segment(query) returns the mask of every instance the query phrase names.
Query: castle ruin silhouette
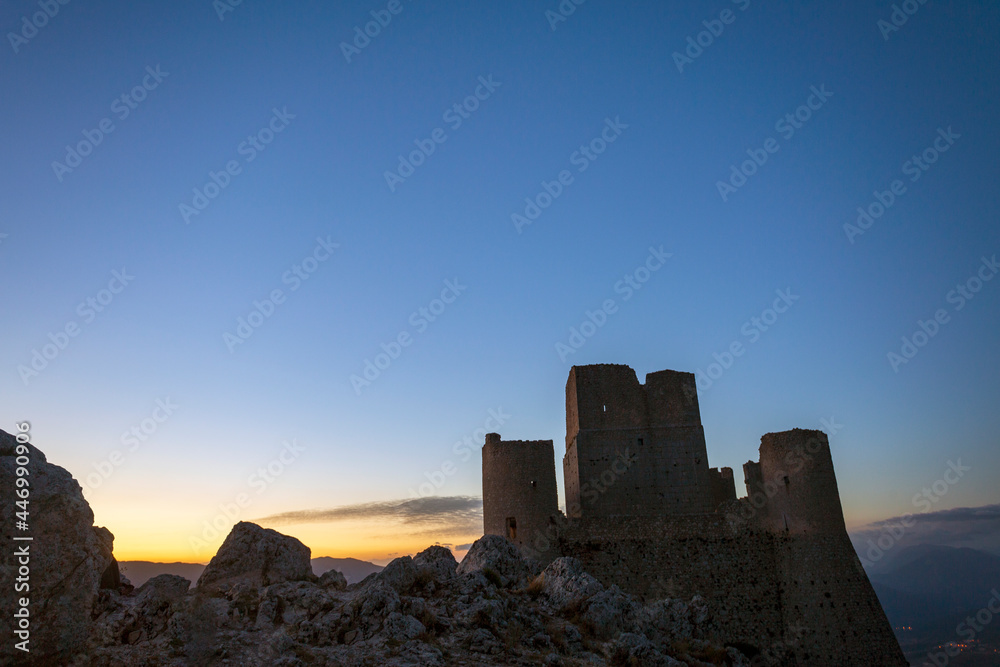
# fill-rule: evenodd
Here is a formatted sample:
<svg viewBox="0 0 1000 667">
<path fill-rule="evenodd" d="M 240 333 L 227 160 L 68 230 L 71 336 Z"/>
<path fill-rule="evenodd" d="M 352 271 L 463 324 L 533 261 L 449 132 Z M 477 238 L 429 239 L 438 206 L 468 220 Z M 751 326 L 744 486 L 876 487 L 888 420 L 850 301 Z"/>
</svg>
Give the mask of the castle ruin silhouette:
<svg viewBox="0 0 1000 667">
<path fill-rule="evenodd" d="M 784 653 L 792 665 L 908 665 L 847 533 L 828 438 L 822 431 L 796 429 L 762 436 L 758 460 L 743 465 L 748 497 L 737 499 L 732 468 L 710 469 L 694 374 L 667 370 L 648 374 L 643 385 L 628 365 L 572 366 L 566 386 L 565 514 L 559 510 L 552 441 L 503 441 L 498 433 L 487 434 L 482 454 L 484 534 L 502 535 L 544 564 L 560 556 L 575 556 L 598 580 L 647 599 L 705 597 L 714 613 L 707 626 L 719 639 L 750 654 Z"/>
</svg>

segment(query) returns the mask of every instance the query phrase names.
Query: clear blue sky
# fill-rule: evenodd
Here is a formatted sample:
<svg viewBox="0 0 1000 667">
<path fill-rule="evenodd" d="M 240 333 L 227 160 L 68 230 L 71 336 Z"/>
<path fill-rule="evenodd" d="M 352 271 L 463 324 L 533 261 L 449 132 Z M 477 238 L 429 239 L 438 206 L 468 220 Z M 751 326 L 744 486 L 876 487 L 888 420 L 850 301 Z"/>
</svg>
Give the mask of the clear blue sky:
<svg viewBox="0 0 1000 667">
<path fill-rule="evenodd" d="M 483 426 L 493 408 L 511 415 L 498 430 L 505 439 L 553 439 L 563 454 L 565 381 L 571 364 L 627 363 L 643 375 L 664 368 L 707 372 L 714 356 L 740 341 L 744 353 L 700 394 L 711 464 L 735 467 L 755 458 L 761 433 L 799 427 L 829 430 L 850 524 L 916 511 L 910 499 L 959 458 L 973 469 L 934 509 L 997 502 L 1000 280 L 989 281 L 959 310 L 948 294 L 1000 251 L 998 212 L 1000 9 L 990 2 L 924 3 L 897 31 L 882 32 L 893 3 L 795 4 L 776 8 L 760 2 L 613 3 L 588 0 L 552 29 L 557 1 L 439 6 L 403 0 L 370 43 L 345 57 L 343 46 L 387 3 L 269 3 L 245 0 L 220 18 L 212 2 L 65 5 L 28 39 L 12 39 L 40 6 L 20 0 L 0 10 L 3 163 L 1 235 L 0 417 L 5 431 L 26 418 L 46 455 L 82 480 L 118 449 L 124 454 L 110 477 L 85 493 L 128 554 L 143 542 L 187 545 L 187 536 L 244 490 L 254 497 L 240 518 L 405 498 L 448 460 L 456 465 L 436 496 L 477 496 L 481 490 L 478 449 L 464 462 L 452 445 Z M 403 331 L 411 342 L 359 396 L 350 379 Z M 941 308 L 948 319 L 908 363 L 893 367 L 888 357 Z M 247 480 L 280 453 L 286 438 L 305 448 L 260 495 Z M 613 312 L 582 347 L 561 359 L 556 347 L 610 298 Z M 905 190 L 860 236 L 843 229 L 897 179 Z M 120 438 L 168 398 L 179 407 L 132 452 Z M 237 321 L 278 288 L 284 297 L 264 323 L 236 345 Z M 629 299 L 625 282 L 660 247 L 671 255 Z M 734 191 L 719 192 L 749 152 L 768 159 Z M 409 176 L 387 180 L 416 142 L 435 148 Z M 559 195 L 529 226 L 511 221 L 545 188 Z M 36 375 L 24 374 L 51 336 L 68 344 Z M 778 289 L 798 297 L 764 332 L 750 318 L 768 318 Z M 102 139 L 71 171 L 57 166 L 85 136 Z M 180 209 L 197 204 L 212 171 L 226 186 L 195 216 Z M 723 31 L 681 66 L 675 56 L 713 28 Z M 317 237 L 336 249 L 319 249 L 307 281 L 293 271 L 317 250 Z M 905 163 L 929 148 L 936 161 L 924 170 Z M 79 328 L 75 338 L 60 338 L 68 323 Z"/>
</svg>

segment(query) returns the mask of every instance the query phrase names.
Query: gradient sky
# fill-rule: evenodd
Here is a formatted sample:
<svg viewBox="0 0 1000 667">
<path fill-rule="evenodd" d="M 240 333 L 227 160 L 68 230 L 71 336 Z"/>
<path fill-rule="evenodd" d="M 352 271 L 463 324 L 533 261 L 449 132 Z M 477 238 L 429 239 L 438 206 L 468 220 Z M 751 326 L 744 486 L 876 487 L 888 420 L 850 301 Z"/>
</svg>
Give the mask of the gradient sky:
<svg viewBox="0 0 1000 667">
<path fill-rule="evenodd" d="M 756 457 L 761 434 L 798 427 L 828 431 L 849 527 L 919 510 L 912 499 L 959 460 L 971 469 L 934 504 L 933 510 L 997 503 L 1000 280 L 988 282 L 960 310 L 947 296 L 1000 252 L 998 217 L 1000 9 L 992 2 L 925 3 L 897 30 L 883 34 L 878 21 L 891 21 L 892 3 L 632 2 L 584 2 L 564 21 L 552 22 L 558 2 L 410 3 L 348 60 L 342 46 L 387 3 L 243 2 L 221 16 L 209 0 L 164 3 L 69 3 L 28 39 L 0 47 L 2 150 L 0 401 L 2 429 L 29 419 L 34 443 L 82 482 L 99 524 L 113 530 L 118 559 L 207 561 L 234 521 L 220 510 L 247 494 L 239 519 L 308 512 L 269 522 L 322 554 L 384 560 L 438 542 L 458 547 L 481 535 L 479 448 L 453 445 L 480 436 L 492 411 L 504 413 L 504 439 L 553 439 L 562 459 L 566 376 L 572 364 L 626 363 L 643 376 L 663 368 L 703 372 L 736 341 L 745 352 L 699 392 L 711 465 L 736 468 Z M 909 362 L 894 369 L 887 357 L 941 308 L 948 319 Z M 849 240 L 844 228 L 898 178 L 906 189 L 874 224 Z M 579 350 L 561 359 L 556 346 L 609 298 L 615 310 Z M 358 395 L 350 379 L 404 331 L 412 342 Z M 446 139 L 402 182 L 388 186 L 385 173 L 438 130 Z M 244 342 L 226 345 L 238 322 L 278 288 L 285 299 Z M 188 223 L 180 208 L 232 161 L 236 176 Z M 530 226 L 511 221 L 565 169 L 572 180 Z M 775 152 L 724 201 L 716 184 L 768 144 Z M 104 120 L 114 127 L 71 172 L 53 166 Z M 619 282 L 645 264 L 651 247 L 672 255 L 628 300 Z M 951 128 L 953 139 L 915 183 L 904 165 Z M 34 354 L 74 323 L 79 330 L 37 375 L 25 375 Z M 39 4 L 20 0 L 0 9 L 3 33 L 20 32 Z M 178 407 L 136 447 L 121 440 L 167 400 Z M 707 28 L 724 30 L 679 72 L 674 55 Z M 337 248 L 295 289 L 294 268 L 313 255 L 320 237 Z M 780 289 L 798 298 L 765 332 L 752 322 L 772 306 Z M 418 309 L 435 307 L 449 280 L 460 295 L 425 327 Z M 792 134 L 777 122 L 811 100 L 816 107 Z M 484 97 L 459 125 L 448 110 L 477 92 Z M 243 143 L 273 122 L 280 130 L 260 152 Z M 577 152 L 604 132 L 616 139 L 592 160 Z M 413 502 L 428 478 L 443 479 L 434 502 Z M 271 483 L 251 477 L 286 452 Z M 122 269 L 131 279 L 119 293 L 102 292 Z M 214 538 L 201 532 L 218 515 L 224 529 Z M 119 99 L 147 81 L 130 109 Z M 112 297 L 100 313 L 85 304 Z M 813 87 L 833 94 L 819 105 Z"/>
</svg>

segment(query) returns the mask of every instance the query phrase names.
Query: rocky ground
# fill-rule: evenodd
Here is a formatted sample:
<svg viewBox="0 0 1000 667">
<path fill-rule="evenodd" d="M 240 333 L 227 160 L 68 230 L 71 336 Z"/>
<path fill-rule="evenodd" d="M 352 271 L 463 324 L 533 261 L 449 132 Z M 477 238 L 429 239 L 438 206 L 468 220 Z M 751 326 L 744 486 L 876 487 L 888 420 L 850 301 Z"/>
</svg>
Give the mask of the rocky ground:
<svg viewBox="0 0 1000 667">
<path fill-rule="evenodd" d="M 577 559 L 559 558 L 541 572 L 502 537 L 486 536 L 477 541 L 460 565 L 446 548 L 433 546 L 414 557 L 397 558 L 383 571 L 349 588 L 341 574 L 331 571 L 318 579 L 310 573 L 309 550 L 295 539 L 247 522 L 237 525 L 192 591 L 187 580 L 170 574 L 156 577 L 137 590 L 101 591 L 94 608 L 94 626 L 87 664 L 111 665 L 555 665 L 750 665 L 740 653 L 700 639 L 698 629 L 710 613 L 703 601 L 664 600 L 644 605 L 614 587 L 607 588 L 582 570 Z"/>
<path fill-rule="evenodd" d="M 350 587 L 336 570 L 317 577 L 311 572 L 310 549 L 294 538 L 243 521 L 235 526 L 196 584 L 175 575 L 159 575 L 135 589 L 118 572 L 108 531 L 95 527 L 80 488 L 65 470 L 46 462 L 42 453 L 32 447 L 33 497 L 46 498 L 49 535 L 46 579 L 40 573 L 34 590 L 32 654 L 12 653 L 9 641 L 0 650 L 0 662 L 85 666 L 190 665 L 296 666 L 301 665 L 401 666 L 468 665 L 712 665 L 749 666 L 751 662 L 734 648 L 723 647 L 704 635 L 712 610 L 702 599 L 641 601 L 588 575 L 575 558 L 560 558 L 542 569 L 500 536 L 485 536 L 476 542 L 460 564 L 445 547 L 432 546 L 414 557 L 397 558 L 382 571 Z M 6 489 L 13 462 L 13 438 L 0 430 L 0 486 Z M 6 585 L 0 603 L 14 606 Z M 5 561 L 4 580 L 14 575 Z"/>
</svg>

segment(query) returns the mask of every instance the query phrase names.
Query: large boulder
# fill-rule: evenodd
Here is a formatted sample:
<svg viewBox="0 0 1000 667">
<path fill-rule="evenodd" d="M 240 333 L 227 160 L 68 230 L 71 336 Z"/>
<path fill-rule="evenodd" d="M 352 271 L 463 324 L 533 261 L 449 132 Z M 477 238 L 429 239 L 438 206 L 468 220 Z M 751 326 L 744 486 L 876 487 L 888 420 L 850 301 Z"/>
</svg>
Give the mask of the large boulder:
<svg viewBox="0 0 1000 667">
<path fill-rule="evenodd" d="M 438 545 L 430 547 L 419 553 L 412 560 L 418 574 L 418 579 L 423 579 L 440 584 L 446 583 L 455 578 L 457 571 L 458 563 L 450 550 Z"/>
<path fill-rule="evenodd" d="M 541 589 L 549 605 L 558 611 L 582 610 L 590 598 L 604 591 L 604 586 L 595 578 L 583 570 L 582 564 L 578 559 L 571 557 L 559 557 L 548 565 L 538 578 Z"/>
<path fill-rule="evenodd" d="M 384 569 L 375 575 L 369 585 L 377 580 L 383 582 L 393 589 L 399 594 L 407 594 L 416 582 L 417 576 L 417 571 L 410 556 L 404 556 L 395 559 L 386 565 Z"/>
<path fill-rule="evenodd" d="M 343 591 L 347 586 L 347 581 L 345 575 L 336 569 L 331 569 L 321 574 L 318 581 L 319 586 L 337 591 Z"/>
<path fill-rule="evenodd" d="M 113 535 L 106 529 L 94 526 L 94 516 L 78 482 L 65 469 L 47 462 L 45 455 L 33 445 L 18 443 L 15 436 L 0 430 L 0 538 L 6 553 L 0 560 L 0 608 L 3 612 L 0 616 L 0 663 L 10 664 L 16 656 L 22 664 L 68 664 L 73 656 L 85 649 L 92 624 L 91 613 L 103 576 L 112 564 Z M 27 623 L 29 654 L 16 648 L 23 638 L 14 633 Z M 28 598 L 28 618 L 23 620 L 14 618 L 21 598 Z M 17 487 L 18 468 L 26 468 L 29 487 Z M 28 488 L 27 498 L 21 499 L 15 492 L 21 488 Z M 17 522 L 25 519 L 28 529 L 20 530 Z M 28 500 L 23 506 L 14 505 L 18 500 Z M 14 537 L 29 537 L 33 539 L 15 541 Z M 26 586 L 22 591 L 15 588 L 18 584 Z"/>
<path fill-rule="evenodd" d="M 239 522 L 233 528 L 198 580 L 197 587 L 201 592 L 225 591 L 238 584 L 260 587 L 291 581 L 315 581 L 310 562 L 311 550 L 297 539 L 249 522 Z"/>
<path fill-rule="evenodd" d="M 642 618 L 642 607 L 633 596 L 623 592 L 617 585 L 613 585 L 595 594 L 587 601 L 585 610 L 581 619 L 594 633 L 598 638 L 607 639 L 614 637 L 630 628 L 635 628 L 637 624 Z"/>
<path fill-rule="evenodd" d="M 525 583 L 529 577 L 536 573 L 538 569 L 537 563 L 524 557 L 515 545 L 504 537 L 496 535 L 485 535 L 472 544 L 468 552 L 457 568 L 457 574 L 464 575 L 482 574 L 501 587 L 506 587 Z"/>
</svg>

